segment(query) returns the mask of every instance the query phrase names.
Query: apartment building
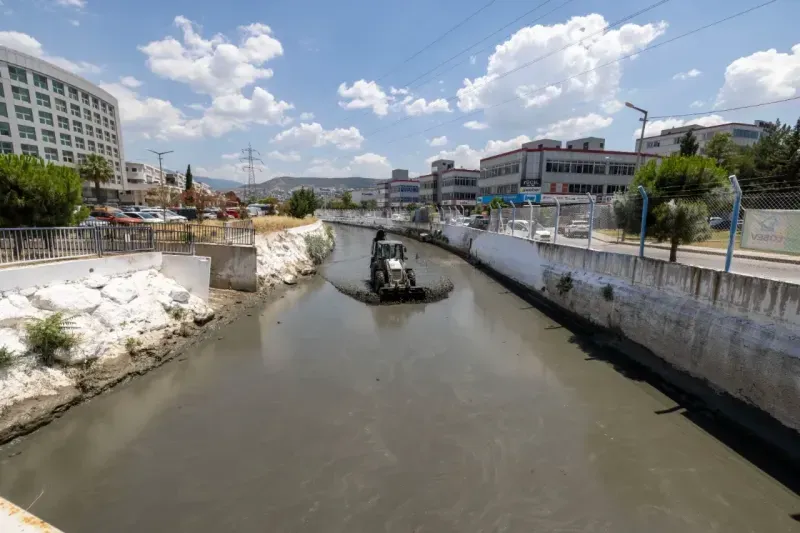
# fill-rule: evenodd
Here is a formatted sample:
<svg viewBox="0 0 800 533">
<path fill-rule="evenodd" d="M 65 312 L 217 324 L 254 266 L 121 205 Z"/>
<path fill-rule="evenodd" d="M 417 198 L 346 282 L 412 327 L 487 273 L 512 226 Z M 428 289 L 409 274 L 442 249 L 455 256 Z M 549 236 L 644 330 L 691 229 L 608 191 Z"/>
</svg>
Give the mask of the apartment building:
<svg viewBox="0 0 800 533">
<path fill-rule="evenodd" d="M 552 201 L 555 196 L 565 201 L 585 201 L 587 192 L 604 201 L 616 192 L 626 191 L 635 173 L 638 153 L 605 150 L 605 140 L 595 136 L 568 141 L 564 147 L 561 140 L 542 139 L 523 144 L 519 149 L 495 155 L 482 159 L 479 180 L 479 203 L 487 204 L 495 197 L 519 203 Z M 643 154 L 643 162 L 660 156 L 649 153 Z"/>
<path fill-rule="evenodd" d="M 164 174 L 156 167 L 145 163 L 125 162 L 125 173 L 126 177 L 124 189 L 120 193 L 120 202 L 124 204 L 144 205 L 147 191 L 164 183 Z"/>
<path fill-rule="evenodd" d="M 688 131 L 692 131 L 698 142 L 700 148 L 699 153 L 703 153 L 707 143 L 718 133 L 729 133 L 736 144 L 740 146 L 752 146 L 759 140 L 764 131 L 764 121 L 756 121 L 752 124 L 740 123 L 728 123 L 707 127 L 696 125 L 690 125 L 662 130 L 659 135 L 643 138 L 644 150 L 649 153 L 667 156 L 680 151 L 680 145 L 681 139 Z M 639 151 L 639 139 L 635 143 L 635 150 Z"/>
<path fill-rule="evenodd" d="M 119 203 L 121 191 L 125 190 L 124 153 L 118 103 L 113 96 L 88 81 L 45 61 L 0 45 L 0 153 L 10 153 L 34 155 L 58 164 L 76 168 L 90 153 L 100 154 L 110 162 L 115 173 L 112 182 L 102 185 L 103 199 L 94 198 L 94 186 L 86 183 L 83 190 L 84 201 L 88 203 L 108 202 L 114 204 Z"/>
</svg>

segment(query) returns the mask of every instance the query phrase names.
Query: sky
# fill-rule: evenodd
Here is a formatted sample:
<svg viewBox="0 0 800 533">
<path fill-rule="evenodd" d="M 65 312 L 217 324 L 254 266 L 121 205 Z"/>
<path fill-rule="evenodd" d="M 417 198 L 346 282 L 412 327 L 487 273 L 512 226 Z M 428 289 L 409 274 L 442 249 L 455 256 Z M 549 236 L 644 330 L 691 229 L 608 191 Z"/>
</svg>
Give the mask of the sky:
<svg viewBox="0 0 800 533">
<path fill-rule="evenodd" d="M 522 142 L 544 137 L 566 140 L 590 135 L 606 138 L 606 149 L 633 151 L 640 115 L 622 104 L 628 101 L 650 112 L 648 134 L 687 123 L 751 122 L 758 119 L 794 122 L 800 117 L 800 100 L 732 112 L 725 109 L 800 96 L 800 1 L 778 0 L 747 14 L 681 38 L 686 33 L 765 2 L 761 0 L 411 0 L 401 2 L 356 0 L 291 0 L 210 2 L 202 0 L 0 0 L 0 44 L 43 58 L 98 84 L 119 100 L 126 160 L 158 163 L 148 150 L 167 151 L 165 167 L 180 169 L 191 163 L 195 175 L 247 181 L 238 158 L 248 143 L 262 155 L 257 181 L 284 175 L 325 177 L 358 176 L 387 179 L 392 168 L 407 168 L 412 175 L 426 174 L 433 159 L 452 158 L 460 168 L 478 168 L 480 158 L 519 147 Z M 702 113 L 696 117 L 672 118 L 685 113 Z"/>
</svg>

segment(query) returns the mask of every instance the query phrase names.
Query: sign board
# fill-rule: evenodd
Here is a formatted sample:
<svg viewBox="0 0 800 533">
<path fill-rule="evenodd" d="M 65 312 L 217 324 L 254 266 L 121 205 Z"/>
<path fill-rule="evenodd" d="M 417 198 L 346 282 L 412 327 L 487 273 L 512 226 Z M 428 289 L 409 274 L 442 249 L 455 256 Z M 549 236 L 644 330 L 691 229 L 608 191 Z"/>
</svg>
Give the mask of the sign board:
<svg viewBox="0 0 800 533">
<path fill-rule="evenodd" d="M 495 198 L 499 198 L 508 203 L 513 203 L 516 205 L 523 205 L 527 202 L 536 203 L 540 203 L 542 198 L 542 194 L 511 194 L 509 195 L 489 195 L 478 197 L 477 201 L 482 204 L 488 204 Z"/>
<path fill-rule="evenodd" d="M 520 192 L 524 194 L 539 194 L 543 191 L 542 190 L 540 186 L 526 186 L 523 184 L 520 188 Z M 534 180 L 525 180 L 528 181 L 534 181 Z M 537 183 L 538 181 L 539 180 L 535 180 Z"/>
<path fill-rule="evenodd" d="M 742 231 L 742 248 L 765 250 L 777 252 L 800 253 L 800 210 L 761 210 L 747 209 Z"/>
<path fill-rule="evenodd" d="M 585 195 L 552 195 L 546 194 L 542 196 L 542 203 L 555 203 L 556 197 L 560 203 L 564 204 L 571 203 L 569 204 L 580 203 L 589 203 L 589 198 Z M 598 200 L 597 196 L 593 195 L 592 194 L 592 198 L 596 201 Z"/>
</svg>

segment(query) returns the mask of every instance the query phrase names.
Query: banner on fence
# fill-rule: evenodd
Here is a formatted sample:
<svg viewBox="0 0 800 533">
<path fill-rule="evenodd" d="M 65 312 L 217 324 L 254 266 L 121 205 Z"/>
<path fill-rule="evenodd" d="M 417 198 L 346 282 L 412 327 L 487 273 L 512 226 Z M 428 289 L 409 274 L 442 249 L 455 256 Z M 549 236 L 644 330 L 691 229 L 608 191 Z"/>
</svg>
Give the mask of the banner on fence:
<svg viewBox="0 0 800 533">
<path fill-rule="evenodd" d="M 742 248 L 765 250 L 779 252 L 800 253 L 800 210 L 763 210 L 747 209 L 742 232 Z"/>
</svg>

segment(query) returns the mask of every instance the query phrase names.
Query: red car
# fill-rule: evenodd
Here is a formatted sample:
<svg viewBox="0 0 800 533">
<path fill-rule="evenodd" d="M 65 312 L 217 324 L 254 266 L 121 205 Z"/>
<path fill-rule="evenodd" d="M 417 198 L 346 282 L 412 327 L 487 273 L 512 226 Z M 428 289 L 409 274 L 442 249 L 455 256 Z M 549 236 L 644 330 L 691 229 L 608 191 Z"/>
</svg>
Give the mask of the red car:
<svg viewBox="0 0 800 533">
<path fill-rule="evenodd" d="M 109 209 L 107 210 L 92 211 L 89 215 L 96 219 L 108 222 L 109 224 L 126 225 L 135 225 L 142 224 L 143 220 L 130 217 L 120 210 L 115 210 Z"/>
</svg>

